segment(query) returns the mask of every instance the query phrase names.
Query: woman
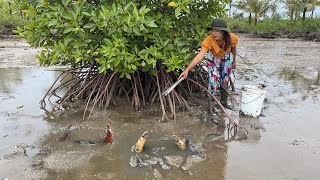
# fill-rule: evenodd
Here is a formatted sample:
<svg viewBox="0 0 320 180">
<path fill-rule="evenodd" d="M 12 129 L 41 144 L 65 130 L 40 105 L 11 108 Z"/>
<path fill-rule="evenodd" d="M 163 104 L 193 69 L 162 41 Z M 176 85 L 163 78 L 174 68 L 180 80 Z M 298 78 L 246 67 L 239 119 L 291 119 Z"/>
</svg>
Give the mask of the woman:
<svg viewBox="0 0 320 180">
<path fill-rule="evenodd" d="M 209 27 L 207 27 L 207 31 L 211 31 L 210 35 L 203 40 L 200 52 L 198 53 L 186 69 L 180 74 L 179 79 L 183 77 L 186 78 L 190 69 L 191 69 L 202 60 L 207 52 L 206 63 L 208 68 L 209 78 L 208 88 L 213 95 L 221 94 L 221 98 L 220 100 L 223 106 L 227 108 L 227 94 L 224 88 L 219 88 L 219 81 L 227 88 L 229 81 L 229 75 L 232 69 L 236 68 L 236 46 L 238 42 L 238 37 L 234 34 L 229 32 L 227 28 L 227 22 L 223 19 L 217 18 L 212 21 L 212 25 Z"/>
</svg>

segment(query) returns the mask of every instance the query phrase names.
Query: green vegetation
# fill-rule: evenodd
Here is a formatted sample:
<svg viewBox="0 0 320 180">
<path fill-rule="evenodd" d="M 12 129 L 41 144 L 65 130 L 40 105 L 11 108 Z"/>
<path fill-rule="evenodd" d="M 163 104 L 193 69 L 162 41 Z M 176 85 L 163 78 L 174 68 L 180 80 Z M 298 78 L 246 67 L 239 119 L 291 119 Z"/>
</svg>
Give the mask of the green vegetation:
<svg viewBox="0 0 320 180">
<path fill-rule="evenodd" d="M 301 21 L 301 19 L 297 20 L 282 20 L 266 19 L 262 21 L 261 21 L 255 26 L 251 25 L 251 27 L 246 20 L 231 20 L 229 24 L 231 29 L 236 32 L 253 33 L 272 33 L 276 34 L 293 33 L 315 33 L 320 32 L 320 18 L 315 18 L 313 19 L 306 19 L 305 21 Z"/>
<path fill-rule="evenodd" d="M 233 31 L 238 32 L 261 34 L 296 34 L 291 37 L 302 36 L 310 36 L 310 40 L 315 36 L 320 36 L 320 18 L 315 18 L 313 14 L 316 7 L 320 5 L 320 1 L 316 0 L 249 0 L 245 0 L 243 1 L 237 1 L 233 2 L 233 6 L 237 7 L 240 11 L 240 13 L 236 14 L 231 18 L 229 19 L 230 23 L 229 22 L 230 27 Z M 280 15 L 277 11 L 277 5 L 280 1 L 285 5 L 286 9 L 286 14 Z M 307 13 L 310 13 L 308 18 Z"/>
<path fill-rule="evenodd" d="M 137 109 L 148 102 L 161 102 L 164 118 L 167 106 L 175 117 L 175 104 L 182 108 L 189 108 L 184 98 L 192 90 L 200 90 L 196 87 L 188 86 L 178 88 L 167 98 L 162 96 L 161 92 L 175 81 L 182 68 L 191 61 L 202 40 L 207 34 L 205 27 L 210 24 L 213 17 L 225 16 L 225 7 L 228 1 L 224 0 L 217 1 L 179 0 L 172 2 L 165 0 L 154 1 L 146 0 L 121 1 L 99 0 L 83 1 L 61 0 L 57 1 L 47 0 L 22 0 L 20 4 L 26 16 L 26 26 L 19 28 L 15 31 L 25 38 L 32 47 L 40 47 L 44 48 L 38 58 L 42 65 L 52 65 L 57 64 L 70 65 L 74 68 L 65 72 L 73 77 L 57 88 L 51 91 L 51 95 L 57 95 L 57 91 L 67 87 L 67 91 L 63 97 L 59 97 L 61 105 L 68 100 L 85 99 L 88 106 L 106 108 L 111 103 L 115 103 L 115 96 L 124 96 Z M 192 77 L 196 79 L 202 77 L 201 71 L 196 71 Z M 41 105 L 46 106 L 43 100 Z"/>
<path fill-rule="evenodd" d="M 19 10 L 17 4 L 13 1 L 0 0 L 0 34 L 13 34 L 12 30 L 15 30 L 17 27 L 22 26 L 24 21 L 23 20 L 22 15 Z"/>
</svg>

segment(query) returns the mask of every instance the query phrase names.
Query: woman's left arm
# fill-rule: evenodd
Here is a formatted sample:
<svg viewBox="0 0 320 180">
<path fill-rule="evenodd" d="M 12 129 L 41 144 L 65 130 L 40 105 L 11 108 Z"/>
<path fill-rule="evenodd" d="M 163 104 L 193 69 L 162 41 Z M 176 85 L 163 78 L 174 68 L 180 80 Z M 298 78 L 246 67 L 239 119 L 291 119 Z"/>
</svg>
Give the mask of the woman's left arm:
<svg viewBox="0 0 320 180">
<path fill-rule="evenodd" d="M 231 52 L 233 55 L 233 61 L 232 68 L 235 69 L 237 64 L 236 59 L 237 54 L 236 45 L 235 47 L 231 47 Z"/>
</svg>

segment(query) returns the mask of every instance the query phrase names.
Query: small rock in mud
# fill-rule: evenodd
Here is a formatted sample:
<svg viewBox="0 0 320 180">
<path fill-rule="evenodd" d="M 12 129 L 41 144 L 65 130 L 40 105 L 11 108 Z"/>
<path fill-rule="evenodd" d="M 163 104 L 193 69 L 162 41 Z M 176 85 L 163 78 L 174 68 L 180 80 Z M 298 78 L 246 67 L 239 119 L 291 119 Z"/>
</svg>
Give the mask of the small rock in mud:
<svg viewBox="0 0 320 180">
<path fill-rule="evenodd" d="M 188 156 L 186 162 L 181 168 L 184 170 L 189 170 L 190 168 L 193 164 L 193 163 L 197 163 L 205 160 L 206 159 L 205 155 L 204 157 L 202 157 L 195 155 L 190 155 L 192 156 Z"/>
<path fill-rule="evenodd" d="M 156 157 L 152 157 L 151 159 L 147 160 L 149 164 L 154 165 L 156 165 L 158 162 L 158 158 Z"/>
<path fill-rule="evenodd" d="M 159 164 L 160 164 L 162 168 L 166 170 L 171 169 L 171 167 L 166 164 L 162 158 L 159 158 Z"/>
<path fill-rule="evenodd" d="M 166 162 L 170 165 L 172 165 L 178 168 L 180 167 L 183 162 L 183 157 L 176 155 L 170 155 L 168 156 L 164 156 L 165 162 Z"/>
<path fill-rule="evenodd" d="M 142 156 L 140 158 L 137 154 L 135 155 L 130 158 L 130 162 L 129 163 L 131 167 L 137 167 L 139 164 L 139 167 L 142 167 L 150 165 L 148 160 L 144 160 Z M 145 156 L 148 157 L 150 156 Z"/>
<path fill-rule="evenodd" d="M 136 156 L 132 156 L 130 159 L 130 162 L 129 163 L 131 167 L 136 167 L 138 164 L 138 160 Z"/>
</svg>

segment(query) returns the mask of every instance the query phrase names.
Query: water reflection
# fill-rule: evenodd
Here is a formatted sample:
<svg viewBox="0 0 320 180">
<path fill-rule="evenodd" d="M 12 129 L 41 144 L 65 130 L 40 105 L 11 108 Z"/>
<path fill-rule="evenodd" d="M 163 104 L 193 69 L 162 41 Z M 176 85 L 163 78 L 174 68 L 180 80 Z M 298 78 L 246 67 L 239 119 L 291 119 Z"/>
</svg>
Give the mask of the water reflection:
<svg viewBox="0 0 320 180">
<path fill-rule="evenodd" d="M 24 112 L 31 115 L 39 115 L 43 113 L 39 107 L 39 102 L 48 89 L 54 81 L 57 76 L 60 73 L 58 72 L 51 71 L 47 69 L 31 68 L 9 68 L 3 69 L 3 67 L 0 71 L 0 95 L 2 98 L 2 102 L 0 105 L 0 109 L 9 113 L 17 112 L 17 106 L 23 107 L 20 111 Z"/>
<path fill-rule="evenodd" d="M 296 91 L 297 90 L 306 89 L 310 87 L 310 85 L 315 85 L 319 86 L 320 84 L 320 69 L 314 70 L 316 69 L 308 69 L 308 68 L 301 70 L 302 69 L 298 70 L 293 69 L 293 70 L 286 68 L 284 69 L 278 73 L 279 78 L 280 78 L 286 81 L 290 81 Z"/>
<path fill-rule="evenodd" d="M 39 107 L 39 102 L 48 88 L 58 75 L 54 72 L 39 68 L 1 68 L 0 71 L 0 128 L 0 173 L 2 177 L 7 177 L 17 179 L 25 179 L 26 171 L 24 170 L 30 166 L 30 158 L 34 156 L 37 151 L 36 145 L 38 142 L 40 137 L 48 133 L 51 127 L 50 123 L 42 119 L 43 112 Z"/>
<path fill-rule="evenodd" d="M 22 69 L 18 68 L 0 68 L 0 89 L 2 93 L 4 93 L 9 94 L 13 88 L 13 86 L 17 86 L 22 83 Z"/>
<path fill-rule="evenodd" d="M 239 124 L 246 128 L 248 131 L 248 136 L 246 140 L 246 142 L 251 143 L 257 143 L 260 141 L 261 137 L 261 133 L 265 131 L 265 127 L 263 125 L 260 121 L 260 117 L 255 118 L 241 115 L 239 118 L 240 118 L 239 122 L 240 122 Z"/>
</svg>

